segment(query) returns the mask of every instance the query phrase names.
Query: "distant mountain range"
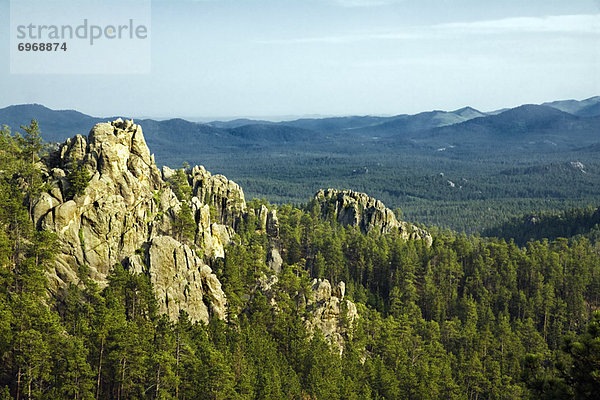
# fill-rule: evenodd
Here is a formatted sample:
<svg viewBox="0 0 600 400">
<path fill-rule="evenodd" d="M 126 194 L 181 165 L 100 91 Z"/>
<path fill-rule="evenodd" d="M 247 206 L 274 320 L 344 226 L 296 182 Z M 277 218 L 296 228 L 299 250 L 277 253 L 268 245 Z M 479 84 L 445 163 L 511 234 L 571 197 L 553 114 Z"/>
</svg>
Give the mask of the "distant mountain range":
<svg viewBox="0 0 600 400">
<path fill-rule="evenodd" d="M 458 124 L 468 121 L 475 118 L 485 117 L 486 114 L 469 107 L 450 112 L 435 110 L 436 111 L 425 112 L 414 115 L 404 115 L 393 117 L 375 124 L 365 127 L 356 127 L 361 133 L 368 133 L 379 134 L 383 136 L 405 136 L 417 132 L 429 130 L 434 128 Z"/>
<path fill-rule="evenodd" d="M 592 116 L 596 116 L 600 115 L 600 96 L 596 96 L 585 100 L 579 101 L 575 100 L 553 101 L 555 102 L 544 103 L 541 105 L 549 106 L 574 115 L 587 117 Z"/>
<path fill-rule="evenodd" d="M 535 148 L 546 150 L 546 147 L 557 150 L 569 150 L 579 147 L 592 145 L 600 142 L 600 116 L 581 117 L 549 106 L 539 105 L 523 105 L 495 115 L 471 119 L 462 123 L 437 128 L 427 131 L 421 142 L 439 145 L 441 140 L 447 145 L 463 146 L 467 145 L 494 146 L 500 144 L 512 150 L 526 147 L 530 149 Z"/>
<path fill-rule="evenodd" d="M 356 116 L 325 118 L 307 118 L 291 121 L 275 122 L 245 119 L 199 123 L 176 119 L 158 121 L 151 119 L 135 120 L 142 125 L 147 142 L 155 152 L 159 163 L 174 162 L 174 154 L 189 158 L 200 154 L 253 149 L 267 149 L 293 146 L 296 150 L 328 147 L 332 151 L 345 151 L 350 146 L 365 145 L 386 148 L 409 145 L 427 151 L 431 149 L 461 151 L 473 151 L 496 147 L 500 144 L 513 150 L 530 150 L 534 148 L 542 150 L 570 150 L 580 148 L 594 148 L 600 144 L 600 95 L 582 101 L 570 100 L 549 102 L 541 105 L 525 105 L 495 113 L 485 113 L 470 107 L 448 112 L 436 110 L 412 115 L 400 115 L 389 117 L 367 116 Z M 62 141 L 74 134 L 86 134 L 95 123 L 117 118 L 98 118 L 72 110 L 52 110 L 39 104 L 12 105 L 0 110 L 0 123 L 17 129 L 32 119 L 38 120 L 46 141 Z"/>
</svg>

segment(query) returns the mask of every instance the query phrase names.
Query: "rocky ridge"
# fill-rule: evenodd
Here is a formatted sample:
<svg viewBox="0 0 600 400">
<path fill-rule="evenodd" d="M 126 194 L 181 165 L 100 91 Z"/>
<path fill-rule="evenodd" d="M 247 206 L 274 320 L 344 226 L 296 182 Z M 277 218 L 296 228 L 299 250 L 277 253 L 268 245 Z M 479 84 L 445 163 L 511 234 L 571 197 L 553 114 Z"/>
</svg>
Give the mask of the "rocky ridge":
<svg viewBox="0 0 600 400">
<path fill-rule="evenodd" d="M 367 233 L 374 229 L 382 233 L 389 233 L 394 229 L 398 229 L 402 237 L 406 240 L 412 239 L 416 240 L 420 239 L 425 241 L 429 247 L 432 243 L 432 237 L 428 232 L 409 223 L 402 221 L 398 221 L 393 212 L 380 201 L 371 197 L 364 193 L 347 190 L 326 189 L 318 191 L 313 199 L 320 205 L 321 209 L 322 217 L 326 219 L 333 218 L 341 224 L 345 226 L 354 226 L 359 228 L 363 233 Z"/>
<path fill-rule="evenodd" d="M 104 285 L 108 273 L 116 263 L 121 263 L 136 272 L 148 273 L 156 291 L 160 311 L 176 319 L 181 309 L 187 311 L 191 319 L 208 322 L 210 316 L 225 317 L 226 299 L 219 282 L 208 265 L 211 258 L 223 257 L 224 249 L 245 211 L 245 202 L 242 188 L 220 175 L 213 176 L 201 167 L 195 167 L 186 171 L 186 177 L 192 189 L 191 208 L 196 226 L 193 243 L 181 243 L 173 238 L 173 226 L 182 203 L 175 195 L 168 182 L 169 170 L 159 171 L 145 142 L 141 127 L 132 121 L 119 119 L 113 122 L 96 124 L 87 137 L 78 135 L 68 140 L 50 157 L 44 170 L 46 183 L 51 187 L 38 198 L 33 207 L 32 217 L 38 228 L 56 232 L 62 244 L 61 254 L 57 257 L 55 268 L 49 273 L 52 290 L 57 293 L 68 283 L 79 283 L 78 270 L 80 265 L 88 265 L 91 279 Z M 72 195 L 69 173 L 77 166 L 85 168 L 91 177 L 83 193 Z M 191 248 L 196 247 L 203 250 L 203 257 Z"/>
</svg>

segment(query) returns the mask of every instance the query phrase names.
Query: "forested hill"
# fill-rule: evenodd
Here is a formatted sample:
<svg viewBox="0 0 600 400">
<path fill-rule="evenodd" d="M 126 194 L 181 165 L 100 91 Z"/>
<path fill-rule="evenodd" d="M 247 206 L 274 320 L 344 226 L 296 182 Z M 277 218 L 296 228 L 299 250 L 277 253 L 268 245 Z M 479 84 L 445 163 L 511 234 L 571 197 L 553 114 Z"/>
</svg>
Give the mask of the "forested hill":
<svg viewBox="0 0 600 400">
<path fill-rule="evenodd" d="M 266 200 L 246 202 L 240 186 L 201 167 L 157 170 L 139 125 L 120 120 L 96 125 L 87 137 L 77 136 L 48 150 L 43 144 L 35 121 L 20 134 L 1 128 L 0 134 L 0 399 L 300 399 L 593 399 L 600 391 L 600 259 L 597 243 L 583 237 L 528 242 L 524 247 L 502 239 L 473 236 L 432 228 L 427 231 L 402 221 L 380 201 L 354 191 L 325 190 L 302 205 L 270 205 Z"/>
<path fill-rule="evenodd" d="M 545 239 L 553 240 L 560 237 L 565 238 L 571 238 L 575 236 L 582 236 L 587 238 L 594 242 L 600 241 L 600 209 L 596 209 L 592 207 L 582 209 L 573 209 L 557 212 L 542 212 L 513 218 L 497 227 L 483 231 L 483 235 L 501 237 L 507 240 L 514 239 L 517 244 L 523 245 L 531 240 L 541 240 Z"/>
</svg>

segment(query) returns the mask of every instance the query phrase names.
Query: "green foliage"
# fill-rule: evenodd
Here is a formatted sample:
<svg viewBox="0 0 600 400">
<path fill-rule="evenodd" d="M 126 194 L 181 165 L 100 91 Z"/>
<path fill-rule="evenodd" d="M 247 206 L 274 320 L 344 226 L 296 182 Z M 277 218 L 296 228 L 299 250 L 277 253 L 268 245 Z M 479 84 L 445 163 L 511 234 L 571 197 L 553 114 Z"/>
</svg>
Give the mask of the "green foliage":
<svg viewBox="0 0 600 400">
<path fill-rule="evenodd" d="M 191 199 L 192 189 L 189 184 L 187 176 L 184 170 L 178 169 L 168 182 L 173 192 L 181 203 L 181 206 L 175 215 L 175 219 L 173 225 L 173 234 L 181 241 L 193 242 L 195 234 L 196 224 L 192 210 L 189 203 Z M 158 191 L 154 196 L 156 203 L 160 205 L 160 194 Z M 187 164 L 183 167 L 190 167 Z"/>
<path fill-rule="evenodd" d="M 401 208 L 395 208 L 393 211 L 395 216 L 398 221 L 401 221 L 402 219 L 403 212 Z"/>
<path fill-rule="evenodd" d="M 38 163 L 40 159 L 40 153 L 43 148 L 43 142 L 37 121 L 32 120 L 29 126 L 20 126 L 25 132 L 25 136 L 17 135 L 13 138 L 18 142 L 19 155 L 17 158 L 17 171 L 26 184 L 25 191 L 29 205 L 29 211 L 31 214 L 34 200 L 41 192 L 44 186 L 42 181 L 40 167 Z"/>
<path fill-rule="evenodd" d="M 176 196 L 181 202 L 181 206 L 175 215 L 175 219 L 173 225 L 173 234 L 181 241 L 193 242 L 195 234 L 196 224 L 191 207 L 189 203 L 191 199 L 192 189 L 189 184 L 187 176 L 184 170 L 180 169 L 175 171 L 175 173 L 168 181 L 171 188 Z M 155 193 L 155 198 L 158 204 L 160 198 L 159 193 Z"/>
<path fill-rule="evenodd" d="M 219 222 L 220 221 L 218 212 L 213 204 L 209 203 L 209 216 L 211 223 Z"/>
<path fill-rule="evenodd" d="M 67 174 L 66 178 L 69 183 L 69 188 L 67 192 L 67 196 L 71 198 L 82 195 L 85 191 L 91 178 L 90 174 L 87 168 L 83 164 L 79 163 L 75 160 L 72 161 L 74 165 L 71 169 Z"/>
<path fill-rule="evenodd" d="M 176 217 L 173 223 L 173 230 L 176 237 L 181 241 L 193 241 L 196 229 L 196 225 L 191 208 L 186 201 L 184 201 L 176 214 Z"/>
<path fill-rule="evenodd" d="M 184 170 L 178 169 L 172 177 L 168 181 L 173 191 L 177 198 L 181 201 L 187 201 L 191 199 L 192 189 L 189 184 L 187 176 Z"/>
<path fill-rule="evenodd" d="M 597 395 L 600 389 L 600 311 L 595 311 L 589 323 L 585 332 L 577 336 L 568 336 L 565 340 L 562 348 L 571 360 L 570 364 L 561 363 L 559 367 L 567 385 L 573 389 L 575 399 L 590 399 Z"/>
<path fill-rule="evenodd" d="M 526 242 L 522 247 L 515 242 L 430 229 L 434 240 L 430 248 L 422 241 L 405 241 L 396 231 L 386 235 L 340 226 L 335 220 L 323 221 L 317 204 L 277 207 L 283 269 L 269 291 L 258 285 L 272 274 L 265 265 L 269 239 L 260 229 L 256 212 L 265 201 L 252 201 L 247 206 L 256 211 L 241 223 L 224 258 L 211 264 L 228 298 L 228 319 L 193 323 L 184 311 L 175 322 L 158 313 L 156 296 L 148 275 L 133 275 L 117 263 L 111 270 L 103 288 L 89 278 L 86 265 L 79 266 L 79 284 L 64 287 L 56 297 L 48 295 L 47 275 L 59 246 L 55 235 L 33 228 L 27 208 L 40 174 L 36 166 L 41 147 L 36 144 L 38 128 L 32 123 L 25 138 L 0 129 L 0 364 L 0 398 L 77 399 L 179 398 L 196 399 L 415 399 L 592 398 L 599 392 L 600 258 L 594 236 Z M 361 317 L 351 327 L 345 302 L 341 302 L 344 345 L 341 355 L 318 330 L 310 333 L 305 322 L 311 317 L 310 288 L 313 277 L 346 282 L 346 298 L 354 301 Z M 174 228 L 179 239 L 190 240 L 195 226 L 188 201 L 192 191 L 182 171 L 171 182 L 182 203 Z M 577 225 L 581 219 L 567 219 L 567 225 Z"/>
<path fill-rule="evenodd" d="M 31 206 L 33 197 L 41 190 L 41 176 L 37 163 L 42 146 L 37 124 L 33 120 L 31 125 L 25 128 L 26 138 L 11 134 L 9 130 L 3 128 L 0 139 L 5 146 L 0 152 L 0 165 L 4 168 L 0 174 L 0 314 L 0 358 L 3 366 L 0 372 L 0 387 L 8 387 L 11 396 L 17 393 L 22 397 L 42 398 L 45 386 L 53 379 L 54 361 L 65 348 L 59 344 L 62 330 L 58 316 L 49 310 L 46 303 L 46 270 L 52 263 L 57 247 L 56 236 L 48 232 L 36 232 L 28 216 L 27 203 Z M 8 392 L 3 388 L 2 394 L 5 398 Z"/>
<path fill-rule="evenodd" d="M 35 267 L 52 261 L 52 237 L 37 237 L 35 246 L 24 249 L 29 261 L 20 264 L 18 277 L 4 272 L 0 301 L 0 350 L 6 363 L 0 370 L 0 386 L 7 386 L 11 394 L 39 398 L 192 398 L 205 399 L 290 398 L 333 399 L 392 398 L 451 399 L 474 398 L 586 398 L 596 385 L 598 315 L 590 312 L 600 305 L 597 293 L 600 276 L 600 261 L 594 248 L 588 240 L 530 242 L 525 249 L 504 241 L 435 231 L 431 248 L 418 241 L 405 241 L 398 235 L 361 234 L 357 229 L 339 227 L 335 221 L 321 221 L 314 208 L 279 207 L 280 236 L 285 248 L 297 246 L 296 254 L 284 250 L 287 261 L 273 290 L 276 310 L 256 287 L 257 279 L 270 272 L 265 267 L 267 239 L 256 227 L 257 221 L 247 220 L 221 265 L 214 265 L 229 301 L 228 323 L 214 319 L 208 325 L 190 322 L 184 311 L 176 324 L 157 314 L 156 301 L 148 277 L 131 275 L 119 263 L 111 270 L 105 290 L 85 278 L 83 287 L 72 286 L 65 292 L 61 314 L 45 304 L 43 269 Z M 308 311 L 302 299 L 310 296 L 310 281 L 314 275 L 347 282 L 347 297 L 355 300 L 361 317 L 345 336 L 346 347 L 341 358 L 318 331 L 311 335 L 303 325 Z M 20 374 L 20 384 L 11 378 Z"/>
<path fill-rule="evenodd" d="M 484 235 L 489 236 L 503 237 L 507 239 L 514 239 L 518 244 L 523 245 L 530 240 L 542 240 L 545 238 L 551 240 L 561 237 L 568 238 L 575 236 L 581 235 L 593 240 L 599 239 L 598 235 L 600 222 L 600 210 L 592 207 L 578 208 L 557 212 L 542 212 L 513 218 L 499 226 L 488 229 L 483 232 Z"/>
<path fill-rule="evenodd" d="M 39 159 L 40 152 L 43 147 L 43 141 L 39 127 L 39 126 L 36 120 L 32 120 L 29 126 L 20 126 L 25 132 L 25 136 L 21 139 L 22 145 L 22 149 L 23 155 L 25 160 L 30 160 L 31 163 L 35 163 L 35 161 Z"/>
<path fill-rule="evenodd" d="M 536 149 L 504 151 L 500 148 L 488 149 L 455 147 L 439 153 L 427 146 L 390 146 L 386 140 L 375 140 L 370 136 L 367 143 L 354 143 L 345 136 L 350 133 L 345 131 L 341 140 L 328 141 L 326 145 L 296 143 L 274 148 L 257 147 L 240 149 L 204 148 L 201 154 L 192 149 L 187 153 L 177 153 L 157 150 L 157 161 L 169 165 L 179 165 L 184 158 L 203 165 L 209 170 L 221 173 L 242 186 L 247 198 L 264 197 L 277 204 L 298 203 L 305 202 L 320 189 L 327 188 L 350 189 L 366 193 L 380 200 L 391 209 L 402 207 L 404 220 L 472 233 L 495 227 L 514 217 L 544 210 L 555 211 L 599 205 L 600 165 L 596 151 L 549 151 Z M 573 167 L 569 163 L 576 160 L 584 163 L 586 174 Z M 368 173 L 357 174 L 352 172 L 363 167 L 368 168 Z M 456 184 L 454 188 L 449 185 L 448 180 Z"/>
</svg>

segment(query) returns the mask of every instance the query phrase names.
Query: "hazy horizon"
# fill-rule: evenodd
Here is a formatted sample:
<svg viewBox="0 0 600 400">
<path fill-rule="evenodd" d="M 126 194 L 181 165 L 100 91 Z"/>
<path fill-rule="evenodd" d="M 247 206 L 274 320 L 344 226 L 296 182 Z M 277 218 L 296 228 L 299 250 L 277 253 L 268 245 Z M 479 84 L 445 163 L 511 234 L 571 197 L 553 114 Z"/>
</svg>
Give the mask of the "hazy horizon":
<svg viewBox="0 0 600 400">
<path fill-rule="evenodd" d="M 463 108 L 469 107 L 481 112 L 491 114 L 502 110 L 506 110 L 524 105 L 534 103 L 527 103 L 512 105 L 493 110 L 483 110 L 471 105 L 467 105 L 454 109 L 428 109 L 419 111 L 415 113 L 406 113 L 400 112 L 393 114 L 333 114 L 279 115 L 264 116 L 248 115 L 220 116 L 205 116 L 199 115 L 195 116 L 177 115 L 170 116 L 150 115 L 132 115 L 121 113 L 117 113 L 110 115 L 89 114 L 75 108 L 52 108 L 44 104 L 36 103 L 9 104 L 5 107 L 13 106 L 36 105 L 40 105 L 56 111 L 76 111 L 97 118 L 109 118 L 124 117 L 136 119 L 151 119 L 159 121 L 174 119 L 183 119 L 188 121 L 202 123 L 234 121 L 238 119 L 261 120 L 272 122 L 280 122 L 291 121 L 299 119 L 315 119 L 371 116 L 376 117 L 392 117 L 400 115 L 412 115 L 424 112 L 431 112 L 435 111 L 450 112 L 457 111 Z M 575 99 L 548 99 L 538 104 L 559 101 L 568 101 L 572 100 L 579 101 L 583 101 L 600 96 L 600 95 L 595 95 L 587 98 Z"/>
</svg>

